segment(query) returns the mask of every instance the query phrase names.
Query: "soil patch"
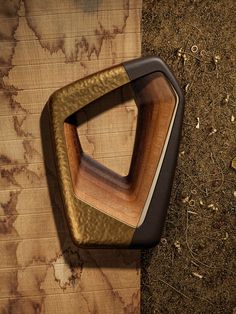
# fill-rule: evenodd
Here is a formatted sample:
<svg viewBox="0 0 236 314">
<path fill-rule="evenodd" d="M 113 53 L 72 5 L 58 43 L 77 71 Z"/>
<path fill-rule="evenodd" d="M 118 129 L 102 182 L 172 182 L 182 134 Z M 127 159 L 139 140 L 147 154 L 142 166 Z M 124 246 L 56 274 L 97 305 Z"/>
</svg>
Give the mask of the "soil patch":
<svg viewBox="0 0 236 314">
<path fill-rule="evenodd" d="M 236 155 L 236 137 L 235 64 L 236 44 L 235 2 L 231 0 L 216 1 L 184 0 L 177 1 L 165 0 L 159 1 L 143 0 L 143 55 L 157 54 L 165 60 L 175 74 L 185 92 L 186 103 L 181 145 L 173 190 L 164 232 L 160 245 L 152 250 L 142 252 L 142 313 L 232 313 L 236 307 L 236 297 L 235 284 L 236 280 L 235 257 L 235 220 L 236 198 L 236 172 L 230 164 Z"/>
</svg>

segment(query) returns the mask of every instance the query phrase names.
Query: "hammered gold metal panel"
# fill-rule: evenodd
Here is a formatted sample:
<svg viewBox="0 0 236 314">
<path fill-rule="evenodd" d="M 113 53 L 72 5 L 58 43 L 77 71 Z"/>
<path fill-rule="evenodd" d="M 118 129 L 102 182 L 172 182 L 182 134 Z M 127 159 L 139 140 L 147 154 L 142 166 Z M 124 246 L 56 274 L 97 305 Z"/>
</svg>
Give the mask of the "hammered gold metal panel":
<svg viewBox="0 0 236 314">
<path fill-rule="evenodd" d="M 87 247 L 128 247 L 131 242 L 133 235 L 135 229 L 113 218 L 90 206 L 76 197 L 74 193 L 68 159 L 64 130 L 64 121 L 71 115 L 96 99 L 125 84 L 130 81 L 123 66 L 121 65 L 102 71 L 86 78 L 77 81 L 55 92 L 50 98 L 48 102 L 51 124 L 51 128 L 56 158 L 56 164 L 58 173 L 59 183 L 69 227 L 74 241 L 77 245 Z"/>
</svg>

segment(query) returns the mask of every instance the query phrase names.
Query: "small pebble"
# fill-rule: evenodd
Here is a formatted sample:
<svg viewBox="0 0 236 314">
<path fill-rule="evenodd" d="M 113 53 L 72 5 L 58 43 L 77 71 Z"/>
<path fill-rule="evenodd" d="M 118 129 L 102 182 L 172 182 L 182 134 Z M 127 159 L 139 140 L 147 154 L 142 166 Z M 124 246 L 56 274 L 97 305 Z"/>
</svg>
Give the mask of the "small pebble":
<svg viewBox="0 0 236 314">
<path fill-rule="evenodd" d="M 229 236 L 229 235 L 226 231 L 225 238 L 224 236 L 223 240 L 227 240 Z"/>
<path fill-rule="evenodd" d="M 177 56 L 180 57 L 181 57 L 183 52 L 183 48 L 179 48 L 177 51 Z"/>
<path fill-rule="evenodd" d="M 174 245 L 177 249 L 179 253 L 181 250 L 180 242 L 177 240 L 174 242 Z"/>
<path fill-rule="evenodd" d="M 236 170 L 236 157 L 234 157 L 231 163 L 231 167 L 235 170 Z"/>
<path fill-rule="evenodd" d="M 184 197 L 182 200 L 182 203 L 187 203 L 189 200 L 189 196 L 186 196 L 188 197 Z"/>
<path fill-rule="evenodd" d="M 184 89 L 185 89 L 185 92 L 187 92 L 189 88 L 190 84 L 189 82 L 188 85 L 187 83 Z"/>
<path fill-rule="evenodd" d="M 209 135 L 212 135 L 217 132 L 217 129 L 213 128 L 211 128 L 211 133 L 210 131 Z"/>
<path fill-rule="evenodd" d="M 217 208 L 214 204 L 210 204 L 206 207 L 213 210 L 214 211 L 218 211 L 218 206 Z"/>
<path fill-rule="evenodd" d="M 193 45 L 191 48 L 191 52 L 194 53 L 196 53 L 198 50 L 198 46 L 197 45 Z"/>
<path fill-rule="evenodd" d="M 196 272 L 192 272 L 193 276 L 197 277 L 197 278 L 201 279 L 204 277 L 202 275 Z"/>
<path fill-rule="evenodd" d="M 201 118 L 197 117 L 197 122 L 196 129 L 200 129 L 200 119 Z"/>
<path fill-rule="evenodd" d="M 229 101 L 230 97 L 230 95 L 228 94 L 226 94 L 225 98 L 222 99 L 222 104 L 227 105 Z"/>
<path fill-rule="evenodd" d="M 213 58 L 215 63 L 218 63 L 220 60 L 221 59 L 219 55 L 215 55 L 214 58 Z"/>
<path fill-rule="evenodd" d="M 188 210 L 187 212 L 190 214 L 197 215 L 197 213 L 193 211 Z"/>
<path fill-rule="evenodd" d="M 192 198 L 189 202 L 189 206 L 193 207 L 194 205 L 195 207 L 195 200 L 193 199 Z"/>
</svg>

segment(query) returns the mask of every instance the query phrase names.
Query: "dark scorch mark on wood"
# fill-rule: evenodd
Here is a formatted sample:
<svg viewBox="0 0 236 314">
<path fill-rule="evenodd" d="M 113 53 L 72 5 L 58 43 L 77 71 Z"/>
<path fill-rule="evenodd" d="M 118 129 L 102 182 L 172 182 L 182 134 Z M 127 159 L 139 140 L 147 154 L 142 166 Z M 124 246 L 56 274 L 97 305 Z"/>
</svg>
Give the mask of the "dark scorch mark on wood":
<svg viewBox="0 0 236 314">
<path fill-rule="evenodd" d="M 40 18 L 36 15 L 31 14 L 31 12 L 40 11 L 41 1 L 24 0 L 26 19 L 29 27 L 34 33 L 43 48 L 48 50 L 52 54 L 60 50 L 64 53 L 66 62 L 74 62 L 78 60 L 78 54 L 86 54 L 89 60 L 94 52 L 98 59 L 101 49 L 104 40 L 111 40 L 115 38 L 117 34 L 124 33 L 127 19 L 129 16 L 129 0 L 123 0 L 123 20 L 119 22 L 120 26 L 111 24 L 110 30 L 103 26 L 102 20 L 97 20 L 97 25 L 94 29 L 95 38 L 92 42 L 85 36 L 79 36 L 73 39 L 63 34 L 52 41 L 47 39 L 47 34 L 43 34 L 43 27 L 41 30 L 42 16 Z M 95 12 L 98 12 L 102 4 L 102 1 L 82 1 L 78 2 L 78 11 L 83 12 L 89 16 Z M 65 22 L 64 20 L 58 18 L 57 22 L 50 26 L 54 29 L 54 33 L 60 34 Z M 45 23 L 47 23 L 47 14 L 54 13 L 49 10 L 45 16 Z"/>
<path fill-rule="evenodd" d="M 21 137 L 31 137 L 33 136 L 32 133 L 24 131 L 23 129 L 23 125 L 26 119 L 27 119 L 27 115 L 25 115 L 20 121 L 20 117 L 16 116 L 13 116 L 13 120 L 14 128 L 16 132 L 17 135 Z"/>
<path fill-rule="evenodd" d="M 17 14 L 18 11 L 20 6 L 20 0 L 10 1 L 0 0 L 0 17 L 3 17 L 8 18 L 7 21 L 8 27 L 2 28 L 0 28 L 0 41 L 9 41 L 9 45 L 11 45 L 11 49 L 9 51 L 8 55 L 3 56 L 2 53 L 0 57 L 0 65 L 5 67 L 1 67 L 0 73 L 1 79 L 4 75 L 8 75 L 8 74 L 12 67 L 11 65 L 16 43 L 14 36 L 19 23 L 19 18 Z"/>
<path fill-rule="evenodd" d="M 12 162 L 10 158 L 4 154 L 0 154 L 0 160 L 1 164 L 10 164 Z"/>
<path fill-rule="evenodd" d="M 17 235 L 17 232 L 13 226 L 14 223 L 17 217 L 17 212 L 16 208 L 18 199 L 19 191 L 15 192 L 10 192 L 10 199 L 5 203 L 0 203 L 4 213 L 4 216 L 0 217 L 0 235 L 3 234 L 13 234 Z"/>
</svg>

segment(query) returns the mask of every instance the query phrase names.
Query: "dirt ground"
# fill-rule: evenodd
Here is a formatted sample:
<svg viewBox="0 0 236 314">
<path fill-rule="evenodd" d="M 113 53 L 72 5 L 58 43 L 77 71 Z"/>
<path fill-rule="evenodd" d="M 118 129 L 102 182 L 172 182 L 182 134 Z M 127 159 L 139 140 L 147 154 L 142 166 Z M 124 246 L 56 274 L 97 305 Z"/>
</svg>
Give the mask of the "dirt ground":
<svg viewBox="0 0 236 314">
<path fill-rule="evenodd" d="M 236 155 L 236 127 L 235 74 L 236 37 L 235 0 L 162 0 L 158 1 L 144 0 L 143 7 L 143 55 L 157 54 L 163 58 L 174 72 L 185 92 L 186 104 L 181 145 L 171 201 L 161 243 L 155 249 L 142 252 L 142 313 L 206 313 L 236 313 L 235 224 L 236 194 L 236 172 L 231 165 L 232 160 Z"/>
</svg>

